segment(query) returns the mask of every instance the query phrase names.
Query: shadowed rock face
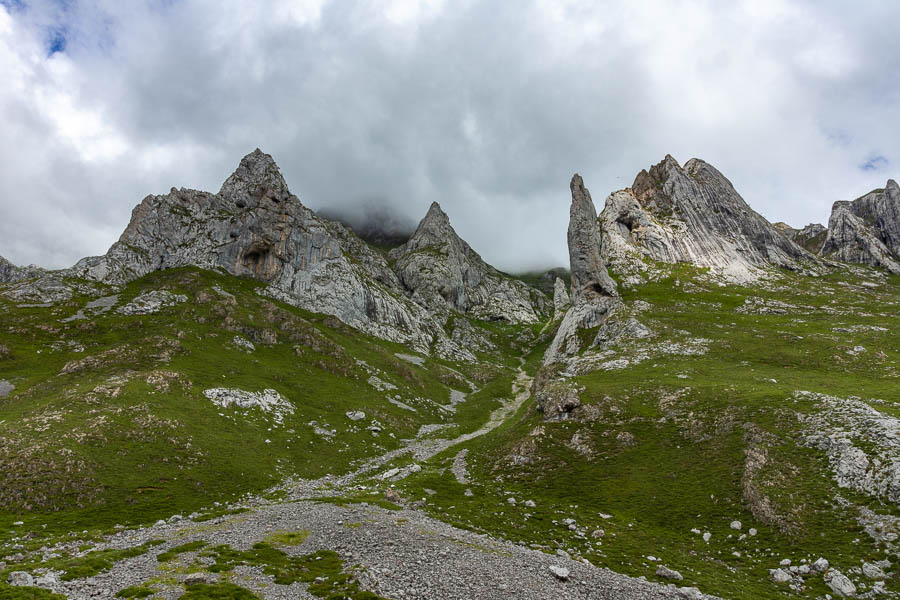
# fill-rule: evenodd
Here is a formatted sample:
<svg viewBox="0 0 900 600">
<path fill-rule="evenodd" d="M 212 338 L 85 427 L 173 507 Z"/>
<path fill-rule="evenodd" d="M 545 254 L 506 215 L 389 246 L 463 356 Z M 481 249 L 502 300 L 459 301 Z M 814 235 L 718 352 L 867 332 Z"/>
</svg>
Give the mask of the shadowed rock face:
<svg viewBox="0 0 900 600">
<path fill-rule="evenodd" d="M 799 230 L 794 230 L 789 236 L 790 239 L 808 251 L 814 254 L 820 254 L 827 236 L 827 228 L 820 224 L 810 224 Z"/>
<path fill-rule="evenodd" d="M 437 203 L 433 203 L 414 233 L 405 244 L 391 251 L 390 256 L 395 261 L 394 269 L 399 279 L 415 301 L 438 313 L 445 313 L 451 309 L 485 319 L 525 323 L 536 322 L 548 309 L 549 303 L 543 294 L 521 282 L 503 275 L 489 265 L 455 232 L 448 217 Z"/>
<path fill-rule="evenodd" d="M 889 180 L 884 189 L 874 191 L 852 202 L 840 201 L 834 203 L 829 221 L 827 236 L 822 251 L 823 256 L 847 262 L 870 265 L 884 268 L 893 273 L 900 273 L 900 186 L 893 180 Z"/>
<path fill-rule="evenodd" d="M 751 281 L 759 277 L 763 268 L 776 267 L 798 270 L 819 263 L 814 257 L 782 234 L 778 229 L 748 206 L 726 178 L 712 166 L 699 159 L 692 159 L 682 167 L 669 155 L 662 162 L 638 174 L 631 188 L 616 192 L 609 196 L 600 218 L 604 259 L 624 274 L 641 271 L 641 257 L 668 263 L 683 262 L 705 267 L 734 281 Z"/>
</svg>

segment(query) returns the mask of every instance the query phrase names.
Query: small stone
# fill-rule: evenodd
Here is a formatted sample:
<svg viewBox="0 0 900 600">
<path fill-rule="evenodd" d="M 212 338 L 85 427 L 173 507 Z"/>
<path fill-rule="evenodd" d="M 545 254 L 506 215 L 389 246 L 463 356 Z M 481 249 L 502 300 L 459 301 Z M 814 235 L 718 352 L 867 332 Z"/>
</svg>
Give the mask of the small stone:
<svg viewBox="0 0 900 600">
<path fill-rule="evenodd" d="M 204 584 L 208 583 L 207 579 L 203 575 L 195 574 L 189 576 L 182 581 L 183 585 L 187 586 L 199 584 Z"/>
<path fill-rule="evenodd" d="M 780 562 L 780 566 L 783 567 L 788 567 L 790 566 L 792 561 L 789 559 L 784 559 Z"/>
<path fill-rule="evenodd" d="M 605 537 L 605 531 L 602 529 L 595 529 L 590 535 L 594 538 L 601 538 Z"/>
<path fill-rule="evenodd" d="M 757 529 L 753 528 L 749 528 L 748 532 L 751 537 L 756 536 L 758 532 Z"/>
<path fill-rule="evenodd" d="M 730 523 L 730 528 L 733 530 L 741 530 L 743 524 L 739 521 L 735 520 Z"/>
<path fill-rule="evenodd" d="M 678 596 L 687 600 L 698 600 L 702 599 L 703 595 L 699 589 L 695 587 L 682 587 L 677 590 Z"/>
<path fill-rule="evenodd" d="M 551 574 L 557 579 L 564 582 L 569 580 L 570 573 L 568 569 L 564 567 L 554 565 L 549 567 Z"/>
<path fill-rule="evenodd" d="M 507 498 L 507 503 L 512 506 L 515 506 L 516 504 L 516 500 L 514 497 L 511 497 Z"/>
<path fill-rule="evenodd" d="M 346 417 L 352 421 L 357 421 L 362 420 L 366 418 L 366 414 L 362 411 L 349 411 L 345 413 Z"/>
<path fill-rule="evenodd" d="M 527 508 L 536 508 L 536 503 L 532 500 L 526 500 L 524 504 Z"/>
<path fill-rule="evenodd" d="M 711 538 L 711 533 L 709 532 L 704 532 L 702 538 L 705 541 L 703 542 L 709 543 L 709 542 Z"/>
<path fill-rule="evenodd" d="M 680 572 L 671 569 L 661 564 L 656 571 L 656 575 L 663 578 L 675 581 L 682 581 L 683 577 Z"/>
</svg>

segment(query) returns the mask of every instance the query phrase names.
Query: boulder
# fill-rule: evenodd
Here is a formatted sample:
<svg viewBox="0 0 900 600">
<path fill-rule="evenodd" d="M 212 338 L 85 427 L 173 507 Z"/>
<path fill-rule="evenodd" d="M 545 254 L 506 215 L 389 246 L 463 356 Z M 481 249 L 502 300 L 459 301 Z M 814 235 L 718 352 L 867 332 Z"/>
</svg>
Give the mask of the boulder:
<svg viewBox="0 0 900 600">
<path fill-rule="evenodd" d="M 824 578 L 825 583 L 829 586 L 834 593 L 841 597 L 855 597 L 857 589 L 855 585 L 851 582 L 849 578 L 839 571 L 835 569 L 831 569 L 825 573 Z"/>
<path fill-rule="evenodd" d="M 681 573 L 675 570 L 673 570 L 663 565 L 659 565 L 657 569 L 655 574 L 660 577 L 674 581 L 682 581 L 683 577 Z"/>
<path fill-rule="evenodd" d="M 778 584 L 789 583 L 792 579 L 792 575 L 787 571 L 781 568 L 770 570 L 770 575 L 773 581 Z"/>
<path fill-rule="evenodd" d="M 7 581 L 10 586 L 23 587 L 34 586 L 34 579 L 32 575 L 23 571 L 15 571 L 8 574 Z"/>
</svg>

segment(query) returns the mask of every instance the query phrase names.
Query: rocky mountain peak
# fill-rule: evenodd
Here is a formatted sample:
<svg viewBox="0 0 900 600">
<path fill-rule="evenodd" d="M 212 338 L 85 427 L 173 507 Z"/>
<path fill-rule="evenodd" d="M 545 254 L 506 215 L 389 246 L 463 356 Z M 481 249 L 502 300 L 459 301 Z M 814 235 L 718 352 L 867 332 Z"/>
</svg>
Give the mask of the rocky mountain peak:
<svg viewBox="0 0 900 600">
<path fill-rule="evenodd" d="M 885 187 L 871 192 L 853 201 L 837 201 L 833 205 L 826 238 L 821 250 L 823 256 L 847 262 L 866 264 L 884 268 L 893 273 L 900 273 L 900 188 L 895 180 L 888 180 Z"/>
<path fill-rule="evenodd" d="M 538 320 L 538 315 L 548 309 L 549 303 L 542 293 L 517 280 L 505 276 L 489 265 L 454 230 L 446 213 L 434 202 L 408 241 L 390 252 L 398 278 L 416 301 L 434 311 L 442 313 L 452 310 L 471 314 L 479 318 L 515 322 L 533 322 Z"/>
<path fill-rule="evenodd" d="M 786 237 L 784 233 L 750 208 L 723 174 L 707 162 L 694 158 L 681 167 L 670 154 L 661 162 L 638 174 L 631 188 L 610 194 L 600 216 L 603 256 L 630 283 L 641 282 L 645 270 L 644 257 L 666 263 L 684 262 L 708 268 L 733 281 L 750 281 L 760 276 L 765 268 L 775 266 L 796 270 L 818 264 L 815 258 Z"/>
<path fill-rule="evenodd" d="M 263 198 L 278 202 L 284 201 L 291 196 L 289 189 L 277 165 L 271 155 L 264 153 L 258 148 L 243 157 L 238 167 L 226 180 L 219 191 L 219 195 L 241 208 L 257 206 Z"/>
<path fill-rule="evenodd" d="M 611 279 L 601 256 L 600 239 L 597 223 L 597 214 L 588 189 L 584 185 L 582 177 L 577 173 L 571 178 L 570 187 L 572 199 L 570 210 L 570 219 L 567 238 L 570 257 L 572 296 L 573 302 L 587 294 L 595 294 L 603 296 L 613 296 L 617 295 L 615 282 Z"/>
<path fill-rule="evenodd" d="M 451 251 L 462 252 L 470 251 L 468 245 L 461 239 L 453 228 L 447 215 L 437 202 L 432 202 L 425 216 L 420 222 L 415 231 L 405 245 L 407 250 L 416 250 L 427 247 L 448 247 Z"/>
</svg>

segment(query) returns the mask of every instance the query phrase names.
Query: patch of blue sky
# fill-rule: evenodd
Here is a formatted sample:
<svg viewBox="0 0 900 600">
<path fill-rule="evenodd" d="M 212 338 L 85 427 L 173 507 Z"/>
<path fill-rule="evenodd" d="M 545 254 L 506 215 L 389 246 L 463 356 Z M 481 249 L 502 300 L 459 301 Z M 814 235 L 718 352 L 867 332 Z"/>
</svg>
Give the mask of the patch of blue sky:
<svg viewBox="0 0 900 600">
<path fill-rule="evenodd" d="M 887 167 L 890 163 L 889 159 L 882 155 L 872 155 L 861 164 L 859 165 L 859 169 L 863 171 L 878 171 Z"/>
</svg>

